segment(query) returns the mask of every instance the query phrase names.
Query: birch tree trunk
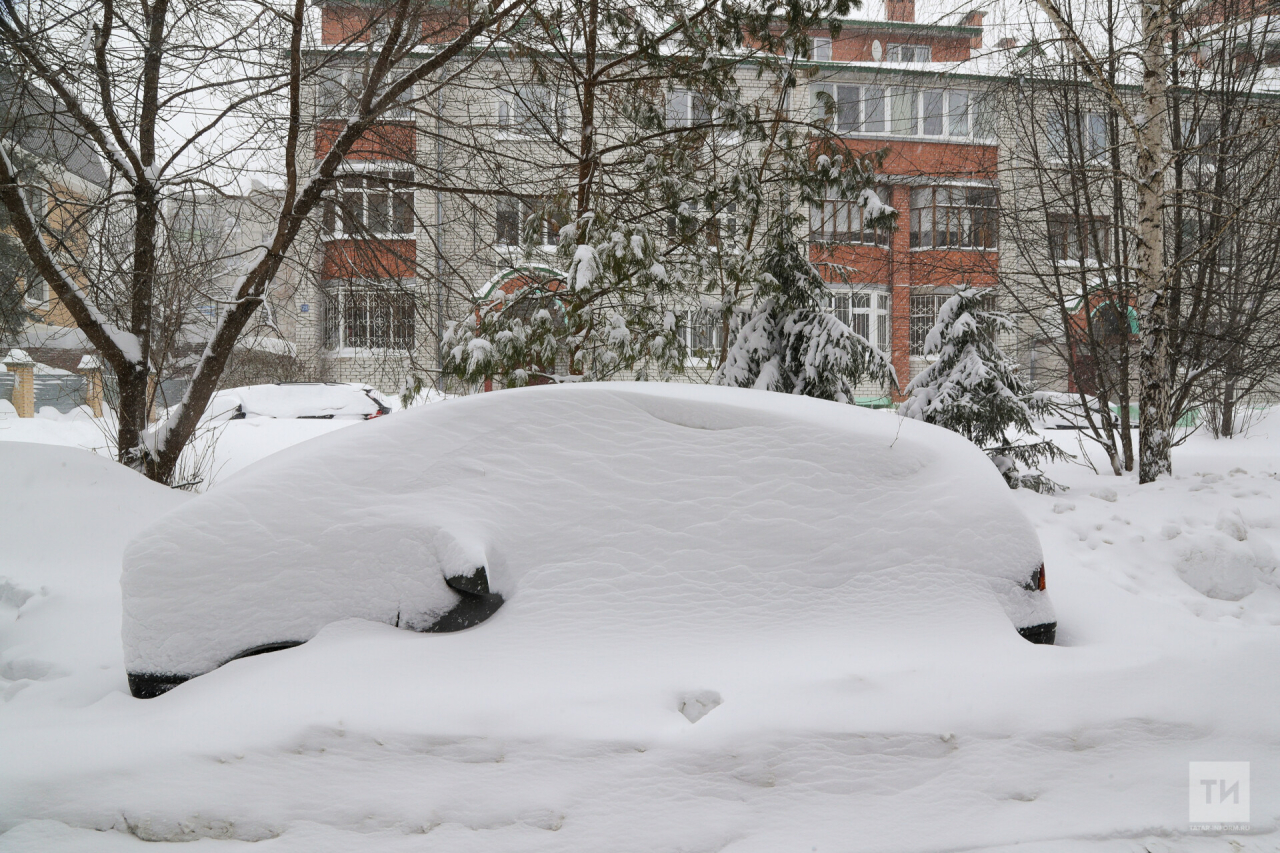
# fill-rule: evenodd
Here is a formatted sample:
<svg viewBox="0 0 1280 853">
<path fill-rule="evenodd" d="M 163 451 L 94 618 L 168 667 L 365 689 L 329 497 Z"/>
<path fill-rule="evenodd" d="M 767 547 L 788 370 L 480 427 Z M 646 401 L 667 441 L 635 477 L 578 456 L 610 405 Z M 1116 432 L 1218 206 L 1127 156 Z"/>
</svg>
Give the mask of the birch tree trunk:
<svg viewBox="0 0 1280 853">
<path fill-rule="evenodd" d="M 1169 312 L 1164 250 L 1165 169 L 1168 162 L 1166 115 L 1169 54 L 1166 42 L 1170 12 L 1165 2 L 1144 2 L 1141 8 L 1143 35 L 1142 70 L 1142 114 L 1138 118 L 1136 131 L 1137 211 L 1135 259 L 1140 341 L 1139 366 L 1139 482 L 1149 483 L 1171 472 L 1172 425 L 1170 405 Z"/>
</svg>

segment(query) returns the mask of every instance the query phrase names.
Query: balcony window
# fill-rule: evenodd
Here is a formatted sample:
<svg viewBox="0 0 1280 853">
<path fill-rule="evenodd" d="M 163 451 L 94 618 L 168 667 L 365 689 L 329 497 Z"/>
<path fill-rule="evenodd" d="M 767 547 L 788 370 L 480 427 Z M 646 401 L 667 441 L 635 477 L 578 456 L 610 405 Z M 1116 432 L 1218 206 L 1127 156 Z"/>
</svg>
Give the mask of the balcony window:
<svg viewBox="0 0 1280 853">
<path fill-rule="evenodd" d="M 339 68 L 329 67 L 318 70 L 317 115 L 322 118 L 349 120 L 358 113 L 359 100 L 367 84 L 367 73 L 364 67 Z M 411 119 L 413 114 L 409 101 L 413 100 L 411 90 L 383 113 L 382 118 L 397 120 Z"/>
<path fill-rule="evenodd" d="M 942 248 L 980 249 L 996 249 L 998 217 L 997 196 L 995 189 L 980 187 L 927 187 L 912 189 L 910 200 L 910 247 L 919 249 Z"/>
<path fill-rule="evenodd" d="M 839 134 L 872 134 L 889 133 L 910 136 L 943 137 L 960 140 L 975 138 L 989 139 L 993 133 L 977 94 L 966 90 L 923 89 L 845 84 L 819 83 L 811 85 L 812 121 L 826 125 Z M 827 97 L 834 109 L 827 114 Z"/>
<path fill-rule="evenodd" d="M 810 240 L 815 242 L 860 244 L 885 246 L 889 244 L 890 232 L 870 227 L 866 222 L 865 210 L 855 200 L 841 199 L 829 199 L 819 204 L 812 204 L 810 215 Z M 890 196 L 889 187 L 880 187 L 876 191 L 882 202 L 888 205 Z"/>
<path fill-rule="evenodd" d="M 337 189 L 326 198 L 323 209 L 322 224 L 325 234 L 332 237 L 396 237 L 414 234 L 414 205 L 413 172 L 407 171 L 370 171 L 339 176 Z"/>
<path fill-rule="evenodd" d="M 886 49 L 886 60 L 890 62 L 932 62 L 931 46 L 906 44 L 889 44 Z"/>
</svg>

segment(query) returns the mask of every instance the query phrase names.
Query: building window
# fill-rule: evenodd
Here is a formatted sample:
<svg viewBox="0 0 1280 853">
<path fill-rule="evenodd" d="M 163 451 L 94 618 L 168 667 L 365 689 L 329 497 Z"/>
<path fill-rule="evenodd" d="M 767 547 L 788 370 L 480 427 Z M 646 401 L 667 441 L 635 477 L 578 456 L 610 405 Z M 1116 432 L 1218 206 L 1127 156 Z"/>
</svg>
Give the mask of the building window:
<svg viewBox="0 0 1280 853">
<path fill-rule="evenodd" d="M 704 309 L 685 311 L 678 317 L 676 331 L 677 338 L 685 347 L 690 357 L 705 360 L 718 359 L 723 337 L 723 320 L 718 314 Z"/>
<path fill-rule="evenodd" d="M 828 37 L 813 37 L 812 57 L 814 61 L 824 62 L 831 61 L 832 55 L 832 40 Z"/>
<path fill-rule="evenodd" d="M 858 85 L 819 83 L 811 85 L 812 122 L 827 125 L 840 134 L 860 133 L 875 134 L 889 132 L 894 134 L 960 138 L 991 138 L 992 130 L 979 96 L 967 90 L 925 89 Z"/>
<path fill-rule="evenodd" d="M 936 323 L 940 308 L 950 295 L 928 294 L 913 294 L 910 298 L 910 355 L 923 357 L 925 341 L 929 332 Z"/>
<path fill-rule="evenodd" d="M 890 132 L 899 135 L 917 135 L 919 122 L 919 91 L 914 89 L 899 87 L 895 87 L 890 90 Z"/>
<path fill-rule="evenodd" d="M 327 67 L 318 71 L 317 113 L 319 117 L 346 120 L 353 118 L 358 112 L 359 100 L 367 84 L 367 73 L 364 67 L 346 68 Z M 383 118 L 394 120 L 412 119 L 414 113 L 410 104 L 412 100 L 412 89 L 382 114 Z"/>
<path fill-rule="evenodd" d="M 703 94 L 684 89 L 674 89 L 666 94 L 665 117 L 668 127 L 688 127 L 710 123 L 714 116 L 714 109 L 711 100 Z"/>
<path fill-rule="evenodd" d="M 679 212 L 670 214 L 666 217 L 667 239 L 673 242 L 687 242 L 701 230 L 704 234 L 707 245 L 714 247 L 720 247 L 722 239 L 731 243 L 737 238 L 736 202 L 731 202 L 722 206 L 704 221 L 699 214 L 700 204 L 696 199 L 680 203 Z"/>
<path fill-rule="evenodd" d="M 516 248 L 523 243 L 526 227 L 536 227 L 536 232 L 531 235 L 538 245 L 551 246 L 558 244 L 560 230 L 568 221 L 568 216 L 564 211 L 541 205 L 532 199 L 508 196 L 497 199 L 495 213 L 496 245 Z M 536 223 L 530 221 L 535 216 L 539 217 Z"/>
<path fill-rule="evenodd" d="M 1048 243 L 1050 258 L 1054 263 L 1106 263 L 1109 258 L 1109 221 L 1102 217 L 1078 217 L 1068 213 L 1049 214 L 1047 225 Z"/>
<path fill-rule="evenodd" d="M 326 235 L 337 237 L 387 237 L 413 234 L 414 230 L 414 204 L 413 173 L 409 171 L 369 171 L 340 176 L 336 190 L 326 199 L 323 214 L 323 227 Z"/>
<path fill-rule="evenodd" d="M 888 44 L 886 50 L 886 60 L 890 62 L 932 62 L 931 46 L 906 44 Z"/>
<path fill-rule="evenodd" d="M 924 348 L 927 336 L 937 322 L 941 307 L 954 295 L 950 293 L 913 293 L 910 298 L 909 332 L 910 336 L 909 353 L 913 356 L 925 356 Z M 986 293 L 977 302 L 975 307 L 980 310 L 991 311 L 996 308 L 992 293 Z"/>
<path fill-rule="evenodd" d="M 829 199 L 819 204 L 812 204 L 810 215 L 810 240 L 816 242 L 847 243 L 889 246 L 890 233 L 886 230 L 873 228 L 867 225 L 865 210 L 856 200 Z M 890 193 L 889 187 L 880 187 L 875 191 L 884 204 L 889 205 Z"/>
<path fill-rule="evenodd" d="M 835 290 L 826 297 L 826 307 L 842 322 L 882 352 L 890 352 L 889 330 L 889 294 L 876 291 L 855 291 Z"/>
<path fill-rule="evenodd" d="M 912 189 L 910 200 L 910 248 L 954 248 L 995 249 L 997 245 L 998 215 L 996 190 L 989 188 L 959 187 L 928 187 Z"/>
<path fill-rule="evenodd" d="M 567 100 L 544 85 L 527 85 L 501 94 L 498 103 L 498 126 L 502 131 L 530 136 L 559 138 L 567 132 Z"/>
<path fill-rule="evenodd" d="M 410 350 L 414 347 L 415 303 L 413 294 L 383 286 L 342 283 L 333 285 L 323 292 L 324 306 L 324 344 L 327 349 L 356 348 Z"/>
<path fill-rule="evenodd" d="M 1057 161 L 1093 161 L 1101 159 L 1109 149 L 1107 120 L 1104 115 L 1096 113 L 1073 113 L 1052 112 L 1048 118 L 1046 134 L 1050 156 Z"/>
</svg>

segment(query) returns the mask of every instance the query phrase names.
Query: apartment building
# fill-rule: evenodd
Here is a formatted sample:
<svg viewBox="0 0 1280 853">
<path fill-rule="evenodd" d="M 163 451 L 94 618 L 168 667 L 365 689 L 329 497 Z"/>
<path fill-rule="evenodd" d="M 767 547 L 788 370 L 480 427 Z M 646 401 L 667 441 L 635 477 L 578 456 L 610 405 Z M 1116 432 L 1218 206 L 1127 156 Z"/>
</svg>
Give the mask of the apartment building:
<svg viewBox="0 0 1280 853">
<path fill-rule="evenodd" d="M 92 202 L 104 189 L 108 178 L 95 152 L 74 130 L 74 123 L 47 94 L 0 71 L 0 135 L 17 145 L 13 155 L 30 209 L 62 243 L 78 251 L 85 245 L 94 226 Z M 34 270 L 15 237 L 7 237 L 0 262 L 0 285 L 16 297 L 15 304 L 4 306 L 16 328 L 0 329 L 0 357 L 12 350 L 23 368 L 0 373 L 0 399 L 11 400 L 23 417 L 49 405 L 64 412 L 84 403 L 91 383 L 101 379 L 79 374 L 85 358 L 95 352 L 54 292 Z M 7 212 L 0 205 L 0 233 L 12 234 Z M 75 281 L 83 282 L 81 271 L 71 265 L 68 270 Z M 26 377 L 19 388 L 18 373 Z"/>
<path fill-rule="evenodd" d="M 561 176 L 539 174 L 538 163 L 556 163 L 561 142 L 557 128 L 573 119 L 553 88 L 519 79 L 520 65 L 495 54 L 452 81 L 430 110 L 392 111 L 351 153 L 334 199 L 316 226 L 313 275 L 298 287 L 295 308 L 297 350 L 325 378 L 368 382 L 393 392 L 409 374 L 432 376 L 440 366 L 439 335 L 445 324 L 472 311 L 473 300 L 519 287 L 526 276 L 555 276 L 556 215 L 544 214 L 539 227 L 544 248 L 530 255 L 520 246 L 531 211 L 552 209 L 548 200 Z M 888 148 L 880 194 L 901 213 L 900 228 L 890 235 L 863 228 L 858 207 L 835 198 L 810 210 L 810 252 L 833 290 L 831 309 L 890 357 L 903 384 L 923 367 L 923 341 L 942 301 L 962 284 L 991 288 L 999 279 L 998 141 L 986 98 L 992 77 L 970 68 L 983 39 L 983 13 L 969 13 L 948 24 L 916 23 L 913 0 L 890 0 L 883 20 L 847 20 L 834 40 L 827 31 L 814 31 L 814 52 L 791 99 L 832 125 L 849 151 L 858 154 Z M 350 40 L 368 23 L 369 6 L 335 1 L 322 7 L 322 46 L 316 60 L 332 63 L 314 94 L 314 157 L 324 157 L 343 122 L 353 81 L 361 72 Z M 714 108 L 692 91 L 667 92 L 668 121 L 694 121 Z M 717 329 L 700 326 L 691 315 L 684 332 L 714 346 Z M 446 173 L 454 185 L 475 186 L 470 194 L 425 189 Z M 883 400 L 889 389 L 860 388 L 863 401 Z M 769 81 L 750 81 L 744 71 L 744 87 L 766 92 Z M 327 59 L 324 48 L 343 53 L 343 59 Z"/>
<path fill-rule="evenodd" d="M 859 207 L 848 201 L 832 200 L 811 212 L 811 259 L 819 265 L 833 291 L 833 309 L 857 331 L 889 355 L 903 385 L 924 367 L 923 340 L 935 321 L 940 304 L 960 286 L 993 287 L 999 274 L 999 199 L 997 175 L 1000 146 L 989 100 L 990 77 L 964 70 L 983 41 L 983 12 L 968 13 L 953 25 L 916 23 L 914 0 L 888 0 L 885 21 L 847 20 L 834 40 L 814 33 L 817 65 L 808 84 L 813 104 L 832 99 L 834 128 L 850 151 L 861 154 L 887 148 L 879 195 L 900 212 L 899 228 L 891 235 L 862 227 Z"/>
</svg>

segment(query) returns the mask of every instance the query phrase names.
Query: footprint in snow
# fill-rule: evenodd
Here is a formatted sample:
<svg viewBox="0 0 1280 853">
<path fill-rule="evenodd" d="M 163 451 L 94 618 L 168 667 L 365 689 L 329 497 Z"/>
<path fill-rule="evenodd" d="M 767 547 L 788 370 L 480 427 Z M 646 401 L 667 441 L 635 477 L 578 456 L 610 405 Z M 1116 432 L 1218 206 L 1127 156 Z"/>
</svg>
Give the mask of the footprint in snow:
<svg viewBox="0 0 1280 853">
<path fill-rule="evenodd" d="M 711 690 L 702 690 L 683 695 L 679 701 L 678 709 L 691 723 L 695 723 L 701 719 L 721 704 L 723 700 L 718 692 Z"/>
</svg>

